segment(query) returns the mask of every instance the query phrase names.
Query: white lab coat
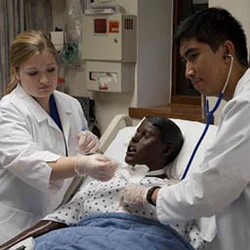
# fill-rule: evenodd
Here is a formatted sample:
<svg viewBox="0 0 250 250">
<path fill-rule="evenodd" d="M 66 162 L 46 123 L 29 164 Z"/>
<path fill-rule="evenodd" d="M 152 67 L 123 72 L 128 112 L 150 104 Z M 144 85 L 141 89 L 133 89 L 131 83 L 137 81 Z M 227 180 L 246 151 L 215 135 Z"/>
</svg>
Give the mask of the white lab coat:
<svg viewBox="0 0 250 250">
<path fill-rule="evenodd" d="M 238 83 L 233 98 L 227 103 L 222 112 L 221 120 L 215 141 L 211 147 L 207 152 L 203 163 L 198 170 L 193 173 L 183 181 L 176 185 L 162 188 L 158 193 L 157 206 L 157 212 L 159 220 L 165 224 L 180 220 L 184 220 L 216 214 L 216 221 L 221 250 L 250 250 L 250 145 L 250 72 L 249 68 Z"/>
<path fill-rule="evenodd" d="M 55 161 L 60 157 L 66 155 L 65 147 L 67 147 L 68 155 L 77 155 L 77 134 L 82 127 L 87 127 L 87 123 L 80 105 L 76 99 L 58 91 L 54 91 L 54 95 L 63 129 L 64 135 L 53 120 L 39 104 L 19 86 L 9 94 L 3 97 L 0 103 L 0 210 L 0 243 L 2 243 L 36 222 L 47 214 L 55 209 L 60 203 L 66 190 L 69 186 L 72 178 L 56 181 L 49 181 L 51 172 L 51 168 L 45 163 L 48 161 Z"/>
</svg>

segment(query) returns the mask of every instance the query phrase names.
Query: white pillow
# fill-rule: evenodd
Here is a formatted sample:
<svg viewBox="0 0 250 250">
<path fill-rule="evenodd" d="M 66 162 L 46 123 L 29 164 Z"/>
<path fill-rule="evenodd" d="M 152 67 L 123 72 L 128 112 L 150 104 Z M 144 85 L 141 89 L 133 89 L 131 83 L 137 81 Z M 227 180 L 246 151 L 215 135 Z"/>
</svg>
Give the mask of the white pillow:
<svg viewBox="0 0 250 250">
<path fill-rule="evenodd" d="M 126 164 L 124 161 L 128 145 L 130 141 L 130 140 L 135 133 L 136 131 L 136 127 L 134 126 L 127 126 L 129 127 L 122 128 L 117 134 L 115 138 L 112 142 L 108 147 L 104 153 L 104 155 L 105 155 L 118 161 L 121 165 L 125 165 Z"/>
<path fill-rule="evenodd" d="M 205 128 L 206 124 L 200 122 L 178 119 L 170 119 L 178 125 L 182 132 L 184 137 L 184 143 L 182 148 L 178 156 L 171 165 L 168 170 L 168 177 L 175 179 L 180 179 L 185 170 L 192 153 L 201 135 Z M 210 125 L 207 132 L 200 145 L 197 151 L 190 167 L 189 171 L 187 175 L 191 173 L 194 168 L 199 166 L 202 162 L 204 158 L 204 154 L 206 150 L 214 140 L 217 130 L 217 126 L 213 125 Z"/>
<path fill-rule="evenodd" d="M 185 169 L 194 148 L 205 127 L 204 123 L 179 119 L 170 119 L 178 125 L 182 132 L 184 137 L 184 143 L 182 148 L 178 156 L 168 167 L 167 171 L 169 178 L 180 179 Z M 131 138 L 134 134 L 136 130 L 136 127 L 125 127 L 120 130 L 117 134 L 115 138 L 112 142 L 107 149 L 104 154 L 116 160 L 121 163 L 121 166 L 125 164 L 124 160 L 127 147 Z M 214 139 L 217 130 L 217 126 L 211 124 L 206 135 L 203 140 L 194 158 L 189 171 L 188 174 L 195 168 L 193 167 L 198 167 L 202 162 L 204 157 L 204 153 L 206 149 Z"/>
</svg>

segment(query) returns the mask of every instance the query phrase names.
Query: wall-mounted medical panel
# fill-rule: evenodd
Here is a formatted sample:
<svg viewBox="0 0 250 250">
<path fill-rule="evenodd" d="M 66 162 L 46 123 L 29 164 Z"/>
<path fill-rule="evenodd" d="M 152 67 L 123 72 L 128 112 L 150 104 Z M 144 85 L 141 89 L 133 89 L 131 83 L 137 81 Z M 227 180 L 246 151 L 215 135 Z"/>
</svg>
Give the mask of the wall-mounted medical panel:
<svg viewBox="0 0 250 250">
<path fill-rule="evenodd" d="M 134 84 L 134 71 L 135 67 L 134 63 L 125 63 L 113 62 L 91 61 L 86 61 L 86 72 L 87 88 L 88 90 L 104 92 L 125 92 L 132 91 Z"/>
<path fill-rule="evenodd" d="M 83 48 L 82 48 L 84 60 L 110 61 L 131 62 L 135 62 L 137 53 L 136 52 L 136 16 L 132 15 L 128 15 L 120 13 L 109 15 L 83 15 Z"/>
</svg>

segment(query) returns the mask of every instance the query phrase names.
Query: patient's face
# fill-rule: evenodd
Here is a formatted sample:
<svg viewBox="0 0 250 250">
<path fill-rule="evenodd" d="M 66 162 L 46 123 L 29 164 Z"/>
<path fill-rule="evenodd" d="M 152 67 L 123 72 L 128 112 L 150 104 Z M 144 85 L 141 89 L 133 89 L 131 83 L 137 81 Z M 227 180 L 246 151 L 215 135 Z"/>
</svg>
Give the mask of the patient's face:
<svg viewBox="0 0 250 250">
<path fill-rule="evenodd" d="M 145 119 L 142 123 L 138 128 L 135 135 L 132 138 L 127 149 L 125 160 L 126 163 L 133 166 L 137 164 L 143 165 L 147 165 L 151 170 L 156 170 L 165 167 L 166 158 L 165 153 L 166 149 L 166 145 L 162 144 L 160 138 L 160 132 L 158 128 L 154 126 L 149 122 Z"/>
</svg>

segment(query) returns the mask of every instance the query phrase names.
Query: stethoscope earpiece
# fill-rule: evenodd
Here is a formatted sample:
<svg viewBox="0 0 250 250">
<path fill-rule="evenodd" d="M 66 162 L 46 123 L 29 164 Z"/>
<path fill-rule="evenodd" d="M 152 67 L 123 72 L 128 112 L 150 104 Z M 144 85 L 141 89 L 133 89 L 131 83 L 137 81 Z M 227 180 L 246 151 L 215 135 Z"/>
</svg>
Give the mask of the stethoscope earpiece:
<svg viewBox="0 0 250 250">
<path fill-rule="evenodd" d="M 232 59 L 232 55 L 227 53 L 225 53 L 223 57 L 224 59 L 228 58 L 228 57 Z"/>
</svg>

